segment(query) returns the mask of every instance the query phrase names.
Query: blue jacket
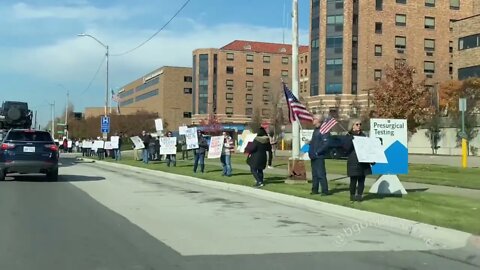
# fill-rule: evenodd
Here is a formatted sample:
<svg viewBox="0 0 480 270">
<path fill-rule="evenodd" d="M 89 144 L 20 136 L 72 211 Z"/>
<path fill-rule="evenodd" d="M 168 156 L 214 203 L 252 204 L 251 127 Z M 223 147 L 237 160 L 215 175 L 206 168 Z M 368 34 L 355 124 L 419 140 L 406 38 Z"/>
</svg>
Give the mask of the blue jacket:
<svg viewBox="0 0 480 270">
<path fill-rule="evenodd" d="M 309 158 L 312 160 L 320 158 L 325 158 L 326 155 L 329 148 L 329 139 L 330 133 L 322 134 L 321 135 L 320 130 L 319 128 L 315 128 L 315 129 L 310 142 L 309 150 L 308 155 L 309 153 Z"/>
</svg>

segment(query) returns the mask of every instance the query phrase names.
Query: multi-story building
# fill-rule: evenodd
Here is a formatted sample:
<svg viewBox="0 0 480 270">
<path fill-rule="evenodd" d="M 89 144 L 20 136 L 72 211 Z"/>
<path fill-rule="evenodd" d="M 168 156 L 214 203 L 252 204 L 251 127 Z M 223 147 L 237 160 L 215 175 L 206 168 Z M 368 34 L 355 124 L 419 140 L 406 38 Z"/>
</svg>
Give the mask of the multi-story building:
<svg viewBox="0 0 480 270">
<path fill-rule="evenodd" d="M 142 110 L 150 112 L 156 112 L 164 121 L 167 130 L 178 130 L 179 125 L 187 125 L 191 124 L 192 110 L 192 69 L 188 67 L 175 67 L 165 66 L 131 82 L 123 87 L 119 92 L 120 112 L 124 114 L 124 111 L 134 112 Z"/>
<path fill-rule="evenodd" d="M 472 77 L 480 77 L 480 13 L 476 15 L 462 19 L 454 23 L 453 27 L 454 43 L 453 55 L 454 63 L 454 69 L 455 79 L 463 80 Z"/>
<path fill-rule="evenodd" d="M 253 114 L 259 113 L 263 119 L 270 119 L 272 106 L 276 106 L 285 99 L 283 93 L 281 83 L 283 79 L 289 85 L 291 81 L 292 53 L 292 45 L 282 44 L 236 40 L 219 49 L 198 49 L 193 52 L 193 123 L 198 124 L 202 119 L 207 119 L 209 114 L 215 114 L 221 123 L 235 125 L 236 129 L 240 130 L 250 121 Z M 309 86 L 308 71 L 309 67 L 308 46 L 299 46 L 299 67 L 300 78 L 299 94 L 304 95 Z"/>
<path fill-rule="evenodd" d="M 336 113 L 344 117 L 359 115 L 359 110 L 369 105 L 370 92 L 384 76 L 385 68 L 404 61 L 415 68 L 420 79 L 425 78 L 427 86 L 453 77 L 453 63 L 452 59 L 453 47 L 452 22 L 474 14 L 476 0 L 379 0 L 359 1 L 329 0 L 323 1 L 311 0 L 310 92 L 309 105 L 319 111 L 325 113 Z"/>
</svg>

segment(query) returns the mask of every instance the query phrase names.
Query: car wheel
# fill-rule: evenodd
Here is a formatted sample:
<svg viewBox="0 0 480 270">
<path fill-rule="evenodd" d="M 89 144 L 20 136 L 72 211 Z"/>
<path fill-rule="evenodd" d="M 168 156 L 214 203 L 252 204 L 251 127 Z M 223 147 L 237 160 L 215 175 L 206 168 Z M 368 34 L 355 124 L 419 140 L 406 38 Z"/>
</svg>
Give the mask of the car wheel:
<svg viewBox="0 0 480 270">
<path fill-rule="evenodd" d="M 53 169 L 55 170 L 48 171 L 46 175 L 47 179 L 51 181 L 58 181 L 58 169 Z"/>
</svg>

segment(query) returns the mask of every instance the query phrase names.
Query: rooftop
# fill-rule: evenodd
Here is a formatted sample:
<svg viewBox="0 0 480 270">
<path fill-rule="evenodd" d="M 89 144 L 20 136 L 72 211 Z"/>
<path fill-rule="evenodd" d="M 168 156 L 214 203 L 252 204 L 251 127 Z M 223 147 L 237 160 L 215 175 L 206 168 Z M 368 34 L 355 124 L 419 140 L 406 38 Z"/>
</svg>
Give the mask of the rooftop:
<svg viewBox="0 0 480 270">
<path fill-rule="evenodd" d="M 249 52 L 248 51 L 260 53 L 270 53 L 285 54 L 289 55 L 292 54 L 292 47 L 290 44 L 274 43 L 261 42 L 240 40 L 236 40 L 226 45 L 221 48 L 222 50 L 243 51 Z M 300 54 L 308 52 L 309 48 L 308 46 L 299 46 L 299 52 Z"/>
</svg>

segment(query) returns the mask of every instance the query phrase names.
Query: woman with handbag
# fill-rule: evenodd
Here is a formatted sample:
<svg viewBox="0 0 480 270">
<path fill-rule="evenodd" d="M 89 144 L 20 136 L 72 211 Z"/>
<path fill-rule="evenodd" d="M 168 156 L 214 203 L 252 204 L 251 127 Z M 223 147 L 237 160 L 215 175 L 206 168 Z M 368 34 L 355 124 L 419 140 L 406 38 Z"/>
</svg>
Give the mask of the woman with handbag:
<svg viewBox="0 0 480 270">
<path fill-rule="evenodd" d="M 264 187 L 264 178 L 263 171 L 266 167 L 267 163 L 267 152 L 271 151 L 271 146 L 269 138 L 265 129 L 261 127 L 258 131 L 254 141 L 248 144 L 245 151 L 248 153 L 247 162 L 254 177 L 256 181 L 254 187 Z"/>
</svg>

